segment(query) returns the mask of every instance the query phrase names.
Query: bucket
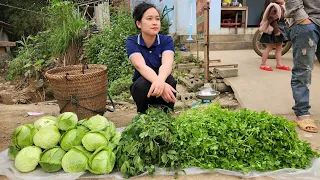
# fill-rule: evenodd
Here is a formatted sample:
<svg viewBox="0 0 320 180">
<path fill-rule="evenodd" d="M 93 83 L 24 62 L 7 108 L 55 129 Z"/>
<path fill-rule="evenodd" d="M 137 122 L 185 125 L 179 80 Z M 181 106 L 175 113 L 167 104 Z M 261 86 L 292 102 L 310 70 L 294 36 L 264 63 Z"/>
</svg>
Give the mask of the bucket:
<svg viewBox="0 0 320 180">
<path fill-rule="evenodd" d="M 58 67 L 50 70 L 46 72 L 45 76 L 49 81 L 50 86 L 53 90 L 54 96 L 58 103 L 60 109 L 60 113 L 67 112 L 73 112 L 77 114 L 79 120 L 93 116 L 97 114 L 103 115 L 106 110 L 107 91 L 108 79 L 107 71 L 107 67 L 103 65 L 89 64 L 83 65 L 73 65 L 62 67 Z"/>
</svg>

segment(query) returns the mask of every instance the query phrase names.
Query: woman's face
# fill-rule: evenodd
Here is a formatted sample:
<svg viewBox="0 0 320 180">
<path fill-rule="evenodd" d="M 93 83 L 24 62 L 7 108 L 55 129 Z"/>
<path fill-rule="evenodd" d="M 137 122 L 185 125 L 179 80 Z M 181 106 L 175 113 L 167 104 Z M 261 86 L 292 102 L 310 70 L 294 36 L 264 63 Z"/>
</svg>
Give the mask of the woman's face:
<svg viewBox="0 0 320 180">
<path fill-rule="evenodd" d="M 160 21 L 160 17 L 158 11 L 154 8 L 149 8 L 143 15 L 141 21 L 136 21 L 137 26 L 141 29 L 141 32 L 151 36 L 157 35 L 159 33 L 161 24 Z"/>
</svg>

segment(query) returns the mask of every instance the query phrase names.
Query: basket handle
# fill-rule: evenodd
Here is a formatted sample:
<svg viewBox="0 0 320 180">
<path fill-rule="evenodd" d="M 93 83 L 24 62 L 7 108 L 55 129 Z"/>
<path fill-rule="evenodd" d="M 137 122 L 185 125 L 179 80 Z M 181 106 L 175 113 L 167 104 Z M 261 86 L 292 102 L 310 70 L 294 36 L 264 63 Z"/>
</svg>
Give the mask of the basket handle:
<svg viewBox="0 0 320 180">
<path fill-rule="evenodd" d="M 84 74 L 85 67 L 87 69 L 89 69 L 88 64 L 85 62 L 82 67 L 82 74 Z"/>
<path fill-rule="evenodd" d="M 70 81 L 70 79 L 68 79 L 69 72 L 68 74 L 67 72 L 65 77 L 67 81 Z"/>
<path fill-rule="evenodd" d="M 114 112 L 115 110 L 115 105 L 113 101 L 109 92 L 108 91 L 107 89 L 107 94 L 109 98 L 112 105 L 112 109 L 106 108 L 106 110 L 110 112 Z"/>
<path fill-rule="evenodd" d="M 67 106 L 67 105 L 71 103 L 71 104 L 75 104 L 77 106 L 87 110 L 98 114 L 103 113 L 105 112 L 105 110 L 93 110 L 84 106 L 80 105 L 78 102 L 79 99 L 75 96 L 71 96 L 70 99 L 66 100 L 64 100 L 68 102 L 60 109 L 60 113 L 64 112 L 64 110 Z M 112 112 L 114 112 L 116 108 L 115 109 L 115 105 L 108 91 L 107 89 L 106 92 L 111 102 L 112 106 L 111 110 L 110 108 L 106 108 L 106 110 L 107 111 Z"/>
</svg>

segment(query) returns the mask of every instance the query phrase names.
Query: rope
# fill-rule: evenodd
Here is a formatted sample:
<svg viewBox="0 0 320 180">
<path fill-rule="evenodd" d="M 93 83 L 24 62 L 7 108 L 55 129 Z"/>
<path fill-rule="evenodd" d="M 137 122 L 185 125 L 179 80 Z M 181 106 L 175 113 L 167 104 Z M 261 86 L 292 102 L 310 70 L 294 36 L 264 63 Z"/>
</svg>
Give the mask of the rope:
<svg viewBox="0 0 320 180">
<path fill-rule="evenodd" d="M 60 112 L 61 114 L 64 110 L 70 103 L 77 106 L 77 110 L 79 106 L 80 107 L 84 109 L 92 112 L 98 114 L 103 113 L 105 112 L 104 108 L 103 110 L 93 110 L 84 106 L 83 106 L 80 104 L 79 104 L 78 100 L 89 99 L 89 98 L 93 98 L 97 96 L 100 96 L 102 94 L 107 93 L 108 96 L 110 100 L 112 105 L 112 109 L 107 108 L 106 110 L 110 112 L 114 112 L 115 110 L 115 105 L 110 95 L 107 91 L 104 92 L 94 96 L 82 98 L 78 98 L 77 96 L 71 96 L 71 98 L 66 100 L 65 99 L 63 100 L 59 100 L 62 101 L 66 101 L 66 104 L 61 108 Z"/>
</svg>

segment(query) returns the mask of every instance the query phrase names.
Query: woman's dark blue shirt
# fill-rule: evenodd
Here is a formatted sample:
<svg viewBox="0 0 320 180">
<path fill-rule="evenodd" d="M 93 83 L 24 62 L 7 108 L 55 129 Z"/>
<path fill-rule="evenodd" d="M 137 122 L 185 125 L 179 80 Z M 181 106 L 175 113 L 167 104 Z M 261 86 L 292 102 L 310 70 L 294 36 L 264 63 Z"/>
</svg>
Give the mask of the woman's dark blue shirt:
<svg viewBox="0 0 320 180">
<path fill-rule="evenodd" d="M 146 65 L 153 69 L 157 74 L 162 63 L 161 58 L 162 60 L 162 53 L 165 51 L 170 51 L 174 52 L 174 45 L 172 37 L 166 35 L 158 34 L 155 41 L 152 46 L 148 48 L 145 43 L 143 39 L 141 34 L 137 34 L 139 35 L 132 36 L 127 39 L 126 44 L 126 49 L 129 60 L 131 56 L 137 53 L 140 53 L 143 57 L 146 63 Z M 134 81 L 140 77 L 141 75 L 136 69 L 135 71 L 133 81 Z"/>
</svg>

